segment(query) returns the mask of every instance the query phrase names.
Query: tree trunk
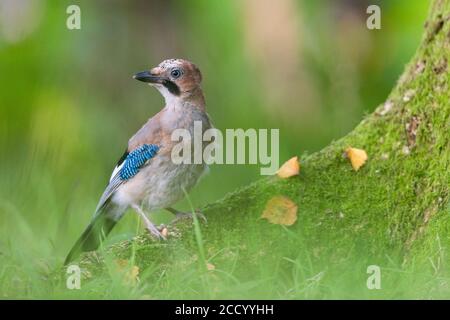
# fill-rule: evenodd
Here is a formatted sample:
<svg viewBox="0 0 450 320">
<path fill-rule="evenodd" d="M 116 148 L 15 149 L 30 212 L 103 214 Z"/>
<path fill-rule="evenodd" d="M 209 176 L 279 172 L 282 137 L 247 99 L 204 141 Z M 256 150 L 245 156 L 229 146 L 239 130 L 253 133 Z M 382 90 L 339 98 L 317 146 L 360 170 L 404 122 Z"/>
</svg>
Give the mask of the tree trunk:
<svg viewBox="0 0 450 320">
<path fill-rule="evenodd" d="M 371 297 L 375 294 L 366 290 L 367 266 L 373 264 L 382 267 L 385 287 L 390 293 L 403 283 L 420 282 L 420 288 L 414 293 L 404 293 L 403 297 L 441 296 L 448 288 L 430 280 L 428 276 L 436 280 L 449 273 L 444 267 L 449 261 L 445 253 L 449 245 L 450 125 L 450 112 L 448 60 L 450 56 L 450 1 L 436 0 L 432 4 L 421 45 L 385 103 L 368 116 L 348 135 L 316 153 L 301 159 L 301 171 L 299 176 L 283 179 L 274 176 L 263 179 L 228 195 L 223 199 L 206 207 L 203 211 L 208 219 L 208 225 L 200 224 L 199 230 L 184 222 L 168 229 L 171 233 L 167 244 L 158 244 L 144 236 L 137 237 L 135 241 L 114 245 L 110 250 L 117 257 L 130 258 L 130 248 L 136 249 L 136 263 L 142 271 L 151 265 L 168 279 L 187 272 L 195 265 L 200 270 L 204 264 L 210 263 L 228 275 L 222 277 L 220 273 L 208 281 L 247 283 L 252 283 L 251 289 L 236 289 L 235 297 L 244 296 L 240 290 L 249 292 L 258 287 L 258 280 L 271 278 L 271 293 L 266 297 L 339 297 L 345 288 L 355 288 L 360 297 Z M 271 224 L 260 218 L 268 200 L 277 195 L 287 196 L 298 205 L 298 219 L 294 225 L 287 227 Z M 348 146 L 365 149 L 370 159 L 359 171 L 355 172 L 343 154 Z M 419 281 L 403 274 L 414 270 L 426 275 Z M 92 255 L 86 255 L 82 266 L 94 268 Z M 216 295 L 203 287 L 198 292 L 208 292 L 209 297 L 227 297 L 224 293 Z M 185 297 L 162 293 L 159 297 Z M 187 282 L 205 278 L 192 276 Z"/>
</svg>

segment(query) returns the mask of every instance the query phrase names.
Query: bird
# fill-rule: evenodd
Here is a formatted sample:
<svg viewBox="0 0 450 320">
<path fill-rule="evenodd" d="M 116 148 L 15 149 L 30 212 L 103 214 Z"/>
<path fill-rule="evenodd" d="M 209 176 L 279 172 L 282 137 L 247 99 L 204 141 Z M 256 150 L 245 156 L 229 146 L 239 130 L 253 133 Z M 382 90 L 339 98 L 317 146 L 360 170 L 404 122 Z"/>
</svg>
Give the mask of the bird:
<svg viewBox="0 0 450 320">
<path fill-rule="evenodd" d="M 174 147 L 180 141 L 172 141 L 171 134 L 175 129 L 185 129 L 192 133 L 194 129 L 194 122 L 200 121 L 203 132 L 213 127 L 210 118 L 206 111 L 205 98 L 201 87 L 202 75 L 198 67 L 193 63 L 184 59 L 166 59 L 157 66 L 148 70 L 136 73 L 132 78 L 148 84 L 159 91 L 165 100 L 165 106 L 155 115 L 149 119 L 129 140 L 126 150 L 115 166 L 108 184 L 99 201 L 93 217 L 89 224 L 72 248 L 63 263 L 67 265 L 78 257 L 82 252 L 95 251 L 117 223 L 130 208 L 139 215 L 149 233 L 157 239 L 166 240 L 165 236 L 151 221 L 147 214 L 156 210 L 165 209 L 174 214 L 176 220 L 193 214 L 174 209 L 173 205 L 184 197 L 186 192 L 190 191 L 207 171 L 207 165 L 204 161 L 187 163 L 174 163 L 171 158 L 171 154 Z"/>
</svg>

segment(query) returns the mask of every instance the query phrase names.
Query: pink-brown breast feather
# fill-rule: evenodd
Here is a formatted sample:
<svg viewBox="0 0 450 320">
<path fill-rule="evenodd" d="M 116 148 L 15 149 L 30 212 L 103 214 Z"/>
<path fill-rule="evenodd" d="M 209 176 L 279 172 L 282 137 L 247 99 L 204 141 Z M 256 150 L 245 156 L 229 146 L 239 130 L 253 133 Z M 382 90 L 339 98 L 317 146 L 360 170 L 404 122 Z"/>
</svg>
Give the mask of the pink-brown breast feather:
<svg viewBox="0 0 450 320">
<path fill-rule="evenodd" d="M 128 152 L 130 152 L 144 144 L 154 144 L 160 146 L 161 148 L 158 152 L 159 155 L 164 155 L 170 152 L 170 148 L 165 148 L 171 144 L 170 135 L 164 134 L 161 122 L 161 118 L 166 110 L 162 109 L 161 111 L 147 121 L 128 142 Z"/>
</svg>

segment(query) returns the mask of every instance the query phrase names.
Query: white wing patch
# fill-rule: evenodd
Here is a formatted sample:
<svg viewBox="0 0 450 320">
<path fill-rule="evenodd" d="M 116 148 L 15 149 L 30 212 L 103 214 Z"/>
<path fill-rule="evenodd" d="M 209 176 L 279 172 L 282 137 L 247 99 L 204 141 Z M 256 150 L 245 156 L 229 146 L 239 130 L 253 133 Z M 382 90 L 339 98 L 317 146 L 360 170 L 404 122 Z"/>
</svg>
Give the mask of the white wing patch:
<svg viewBox="0 0 450 320">
<path fill-rule="evenodd" d="M 109 181 L 111 182 L 116 175 L 122 168 L 125 163 L 125 161 L 123 161 L 120 165 L 116 166 L 113 171 Z"/>
</svg>

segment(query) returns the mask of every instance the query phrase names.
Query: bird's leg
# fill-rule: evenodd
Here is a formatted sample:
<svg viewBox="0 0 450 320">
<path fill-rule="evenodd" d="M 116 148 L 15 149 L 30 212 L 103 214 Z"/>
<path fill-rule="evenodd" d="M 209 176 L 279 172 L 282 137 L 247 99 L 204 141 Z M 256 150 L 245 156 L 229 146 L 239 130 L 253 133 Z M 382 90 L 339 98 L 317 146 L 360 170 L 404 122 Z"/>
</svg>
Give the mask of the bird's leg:
<svg viewBox="0 0 450 320">
<path fill-rule="evenodd" d="M 183 212 L 170 207 L 166 208 L 164 208 L 168 211 L 174 214 L 175 214 L 175 218 L 173 219 L 171 223 L 174 223 L 180 220 L 180 219 L 189 218 L 193 218 L 193 213 L 191 212 Z M 195 212 L 195 215 L 200 218 L 205 222 L 207 222 L 207 220 L 205 216 L 201 213 L 199 212 Z"/>
<path fill-rule="evenodd" d="M 148 218 L 140 206 L 136 205 L 132 205 L 132 207 L 139 215 L 143 220 L 148 231 L 154 236 L 158 239 L 161 239 L 166 240 L 166 239 L 158 229 Z"/>
</svg>

